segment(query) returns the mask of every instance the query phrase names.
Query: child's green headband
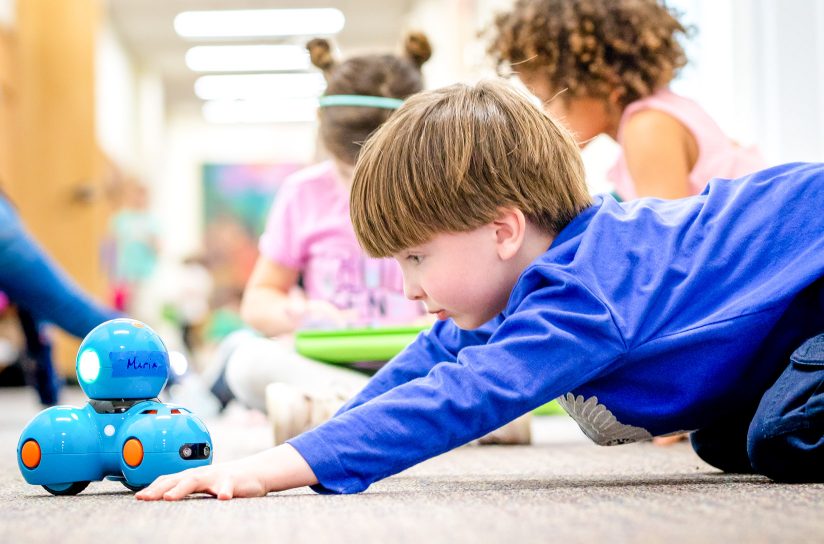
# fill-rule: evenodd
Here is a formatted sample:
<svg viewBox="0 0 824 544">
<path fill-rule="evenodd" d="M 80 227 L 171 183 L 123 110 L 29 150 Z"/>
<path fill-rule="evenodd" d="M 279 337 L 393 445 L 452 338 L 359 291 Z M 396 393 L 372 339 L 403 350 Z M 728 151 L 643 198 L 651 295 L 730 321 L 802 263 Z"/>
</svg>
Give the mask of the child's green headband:
<svg viewBox="0 0 824 544">
<path fill-rule="evenodd" d="M 320 107 L 338 106 L 353 106 L 368 107 L 388 109 L 397 109 L 405 102 L 401 99 L 381 96 L 359 95 L 329 95 L 319 97 L 319 103 Z"/>
</svg>

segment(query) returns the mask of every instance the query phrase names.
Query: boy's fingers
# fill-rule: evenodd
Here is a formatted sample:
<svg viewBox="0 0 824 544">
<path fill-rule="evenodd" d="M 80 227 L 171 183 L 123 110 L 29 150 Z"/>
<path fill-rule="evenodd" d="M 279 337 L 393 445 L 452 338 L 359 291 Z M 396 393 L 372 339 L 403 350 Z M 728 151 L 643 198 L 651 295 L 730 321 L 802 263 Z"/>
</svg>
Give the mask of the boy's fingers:
<svg viewBox="0 0 824 544">
<path fill-rule="evenodd" d="M 233 487 L 232 482 L 228 479 L 224 479 L 220 484 L 216 497 L 220 500 L 228 500 L 233 498 Z"/>
<path fill-rule="evenodd" d="M 162 495 L 163 499 L 169 501 L 179 500 L 197 491 L 208 491 L 208 489 L 202 488 L 200 480 L 198 478 L 190 476 L 190 477 L 182 479 L 164 493 Z"/>
<path fill-rule="evenodd" d="M 177 482 L 177 478 L 166 476 L 162 476 L 146 488 L 136 493 L 135 497 L 140 500 L 157 500 L 161 498 L 165 492 L 174 487 Z"/>
</svg>

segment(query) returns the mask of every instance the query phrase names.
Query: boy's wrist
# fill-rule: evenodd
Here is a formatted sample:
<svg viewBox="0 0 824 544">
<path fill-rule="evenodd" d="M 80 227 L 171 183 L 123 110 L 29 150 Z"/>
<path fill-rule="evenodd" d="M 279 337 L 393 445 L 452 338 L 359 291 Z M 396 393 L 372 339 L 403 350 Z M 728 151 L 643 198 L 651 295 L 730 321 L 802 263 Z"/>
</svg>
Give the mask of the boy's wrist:
<svg viewBox="0 0 824 544">
<path fill-rule="evenodd" d="M 263 483 L 267 492 L 280 491 L 300 487 L 315 485 L 318 481 L 310 466 L 294 447 L 288 444 L 284 444 L 260 453 L 254 456 L 255 460 L 263 477 Z"/>
</svg>

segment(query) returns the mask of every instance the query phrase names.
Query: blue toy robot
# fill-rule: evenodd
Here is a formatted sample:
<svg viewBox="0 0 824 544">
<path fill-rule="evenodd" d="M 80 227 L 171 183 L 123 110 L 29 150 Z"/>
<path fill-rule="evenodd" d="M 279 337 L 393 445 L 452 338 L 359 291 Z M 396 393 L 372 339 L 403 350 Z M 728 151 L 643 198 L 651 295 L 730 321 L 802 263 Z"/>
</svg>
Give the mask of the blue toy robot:
<svg viewBox="0 0 824 544">
<path fill-rule="evenodd" d="M 208 430 L 199 419 L 183 407 L 161 403 L 156 398 L 166 384 L 169 373 L 168 353 L 160 337 L 143 323 L 129 319 L 115 319 L 101 324 L 89 333 L 80 346 L 76 362 L 78 381 L 90 400 L 84 407 L 57 406 L 46 409 L 30 421 L 21 434 L 17 450 L 18 465 L 25 480 L 30 484 L 41 485 L 53 495 L 73 495 L 81 492 L 92 481 L 107 479 L 119 481 L 133 491 L 143 489 L 158 476 L 212 463 L 212 443 Z"/>
</svg>

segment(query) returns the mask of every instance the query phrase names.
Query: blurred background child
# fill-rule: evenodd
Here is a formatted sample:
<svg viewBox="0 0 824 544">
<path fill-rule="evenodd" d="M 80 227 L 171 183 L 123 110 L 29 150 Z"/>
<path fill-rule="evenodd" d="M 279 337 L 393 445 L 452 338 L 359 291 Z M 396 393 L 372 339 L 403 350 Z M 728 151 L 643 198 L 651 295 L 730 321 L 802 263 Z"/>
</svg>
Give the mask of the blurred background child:
<svg viewBox="0 0 824 544">
<path fill-rule="evenodd" d="M 25 337 L 26 351 L 32 363 L 28 378 L 37 391 L 42 405 L 52 405 L 58 402 L 62 380 L 53 366 L 51 342 L 46 325 L 51 322 L 75 337 L 82 338 L 96 326 L 105 321 L 117 317 L 117 313 L 96 303 L 68 277 L 34 240 L 24 228 L 12 203 L 0 189 L 0 292 L 4 293 L 3 299 L 16 305 L 18 318 Z"/>
<path fill-rule="evenodd" d="M 678 39 L 686 38 L 687 32 L 673 11 L 655 0 L 518 0 L 509 12 L 498 14 L 490 31 L 491 39 L 488 49 L 500 69 L 511 71 L 541 100 L 548 112 L 565 123 L 583 147 L 599 134 L 607 134 L 620 145 L 621 153 L 607 175 L 621 199 L 647 196 L 678 198 L 701 192 L 709 179 L 739 177 L 765 166 L 764 160 L 755 148 L 744 148 L 729 139 L 710 116 L 695 102 L 672 92 L 668 86 L 688 60 Z"/>
<path fill-rule="evenodd" d="M 403 99 L 422 89 L 421 66 L 432 56 L 428 39 L 420 32 L 407 35 L 403 55 L 375 54 L 358 56 L 339 63 L 334 59 L 328 40 L 316 38 L 307 44 L 312 63 L 323 71 L 327 84 L 318 114 L 320 138 L 331 159 L 291 175 L 279 190 L 259 244 L 260 254 L 245 290 L 240 312 L 245 322 L 265 337 L 242 331 L 226 339 L 219 357 L 228 358 L 225 373 L 226 390 L 219 375 L 213 390 L 224 403 L 234 397 L 250 408 L 268 412 L 277 444 L 331 416 L 341 404 L 364 386 L 368 375 L 349 368 L 332 366 L 302 357 L 294 351 L 291 334 L 300 328 L 336 328 L 406 324 L 420 320 L 425 314 L 423 306 L 404 297 L 401 271 L 393 259 L 369 259 L 358 246 L 349 217 L 349 197 L 353 167 L 363 142 L 399 107 Z"/>
<path fill-rule="evenodd" d="M 129 180 L 120 188 L 119 208 L 111 217 L 109 227 L 108 239 L 111 253 L 109 261 L 109 274 L 112 287 L 113 305 L 120 311 L 135 312 L 134 304 L 140 297 L 139 291 L 155 270 L 158 251 L 158 225 L 149 210 L 149 196 L 147 188 L 142 184 L 134 180 Z"/>
</svg>

